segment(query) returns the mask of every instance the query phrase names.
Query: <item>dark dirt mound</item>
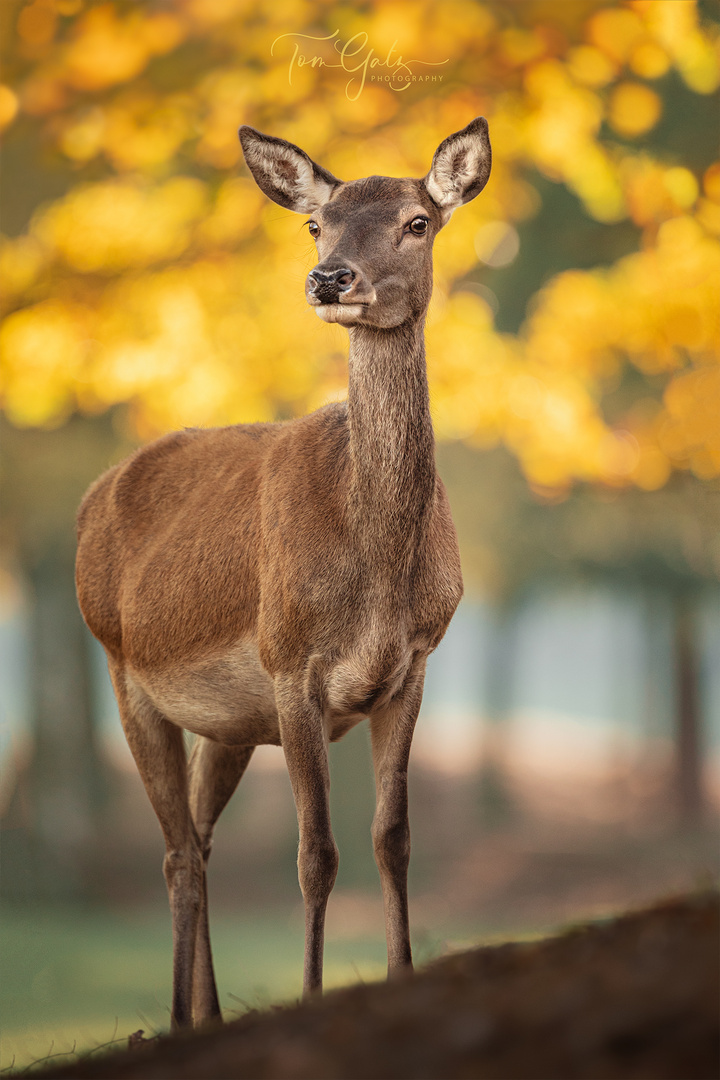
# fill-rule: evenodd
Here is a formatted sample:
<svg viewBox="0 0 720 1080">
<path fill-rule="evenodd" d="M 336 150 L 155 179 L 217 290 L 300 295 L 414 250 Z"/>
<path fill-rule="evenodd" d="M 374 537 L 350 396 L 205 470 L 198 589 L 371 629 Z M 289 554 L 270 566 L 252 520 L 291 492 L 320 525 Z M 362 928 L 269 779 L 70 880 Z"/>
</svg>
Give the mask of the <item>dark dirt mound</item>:
<svg viewBox="0 0 720 1080">
<path fill-rule="evenodd" d="M 106 1078 L 249 1080 L 379 1080 L 394 1078 L 535 1080 L 571 1078 L 633 1080 L 717 1080 L 720 1064 L 720 907 L 717 893 L 668 901 L 648 910 L 571 930 L 553 939 L 478 949 L 440 960 L 411 978 L 389 984 L 363 985 L 331 993 L 318 1002 L 246 1017 L 223 1028 L 161 1040 L 123 1052 L 43 1072 L 43 1077 Z"/>
</svg>

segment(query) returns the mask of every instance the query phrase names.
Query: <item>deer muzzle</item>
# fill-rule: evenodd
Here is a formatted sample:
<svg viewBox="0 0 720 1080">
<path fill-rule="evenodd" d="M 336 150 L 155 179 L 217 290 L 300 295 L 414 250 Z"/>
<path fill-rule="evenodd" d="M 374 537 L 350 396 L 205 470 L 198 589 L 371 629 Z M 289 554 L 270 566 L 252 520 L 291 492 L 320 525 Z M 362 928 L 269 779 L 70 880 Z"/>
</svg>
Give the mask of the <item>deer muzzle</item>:
<svg viewBox="0 0 720 1080">
<path fill-rule="evenodd" d="M 328 271 L 317 268 L 308 274 L 307 290 L 308 300 L 323 304 L 331 304 L 338 303 L 342 294 L 349 292 L 356 277 L 355 272 L 348 268 L 344 267 Z"/>
</svg>

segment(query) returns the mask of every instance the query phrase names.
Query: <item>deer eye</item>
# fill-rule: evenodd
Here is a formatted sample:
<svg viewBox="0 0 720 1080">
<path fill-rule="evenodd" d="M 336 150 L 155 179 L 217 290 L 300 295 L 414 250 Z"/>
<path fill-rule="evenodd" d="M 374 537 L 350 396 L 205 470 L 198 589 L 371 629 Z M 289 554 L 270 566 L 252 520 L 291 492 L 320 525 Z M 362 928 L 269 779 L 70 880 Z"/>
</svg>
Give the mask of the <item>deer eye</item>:
<svg viewBox="0 0 720 1080">
<path fill-rule="evenodd" d="M 429 219 L 422 217 L 417 217 L 410 222 L 409 228 L 412 233 L 416 235 L 424 235 L 428 229 Z"/>
<path fill-rule="evenodd" d="M 317 238 L 320 234 L 320 226 L 314 221 L 310 221 L 306 224 L 308 224 L 309 233 L 313 238 Z"/>
</svg>

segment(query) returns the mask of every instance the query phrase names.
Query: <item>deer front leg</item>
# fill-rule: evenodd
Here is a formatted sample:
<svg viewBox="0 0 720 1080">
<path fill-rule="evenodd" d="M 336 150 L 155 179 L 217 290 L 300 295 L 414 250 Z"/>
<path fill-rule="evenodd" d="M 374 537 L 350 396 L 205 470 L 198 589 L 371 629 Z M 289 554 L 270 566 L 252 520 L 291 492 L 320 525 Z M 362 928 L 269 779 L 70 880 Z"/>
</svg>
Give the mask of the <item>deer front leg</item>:
<svg viewBox="0 0 720 1080">
<path fill-rule="evenodd" d="M 212 834 L 217 820 L 236 788 L 251 758 L 254 748 L 229 746 L 198 736 L 191 754 L 189 764 L 189 800 L 193 819 L 200 843 L 203 859 L 202 897 L 196 938 L 193 975 L 192 1006 L 193 1018 L 196 1025 L 220 1017 L 221 1013 L 215 980 L 210 940 L 207 895 L 207 867 L 212 845 Z"/>
<path fill-rule="evenodd" d="M 329 809 L 329 774 L 327 748 L 321 706 L 306 696 L 302 682 L 278 677 L 275 688 L 279 714 L 281 738 L 296 805 L 299 830 L 298 875 L 305 906 L 305 951 L 303 993 L 306 997 L 322 990 L 322 979 L 325 915 L 328 898 L 337 876 L 338 853 L 331 829 Z"/>
<path fill-rule="evenodd" d="M 371 718 L 371 737 L 376 786 L 376 809 L 372 826 L 373 847 L 382 885 L 385 915 L 389 978 L 413 969 L 409 927 L 407 877 L 410 853 L 410 836 L 408 812 L 407 775 L 409 755 L 415 725 L 421 702 L 426 657 L 416 660 L 400 695 L 386 709 Z"/>
</svg>

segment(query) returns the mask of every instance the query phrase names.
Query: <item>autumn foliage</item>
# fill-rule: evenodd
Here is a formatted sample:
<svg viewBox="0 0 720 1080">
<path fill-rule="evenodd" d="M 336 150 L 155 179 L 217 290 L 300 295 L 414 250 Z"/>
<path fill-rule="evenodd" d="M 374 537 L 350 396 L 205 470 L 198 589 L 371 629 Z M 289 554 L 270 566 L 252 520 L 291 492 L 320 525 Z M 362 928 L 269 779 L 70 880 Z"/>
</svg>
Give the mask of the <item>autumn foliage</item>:
<svg viewBox="0 0 720 1080">
<path fill-rule="evenodd" d="M 177 426 L 260 420 L 298 415 L 345 392 L 345 331 L 320 324 L 304 301 L 302 282 L 314 262 L 314 246 L 299 218 L 264 200 L 243 169 L 236 132 L 243 122 L 296 142 L 341 179 L 371 174 L 423 176 L 440 139 L 481 113 L 489 119 L 494 152 L 494 173 L 483 197 L 465 207 L 436 243 L 435 291 L 427 326 L 432 401 L 438 436 L 482 446 L 505 442 L 537 489 L 561 492 L 577 480 L 660 489 L 675 470 L 689 470 L 702 480 L 720 476 L 720 320 L 720 161 L 699 169 L 657 138 L 678 79 L 692 100 L 708 99 L 720 84 L 720 27 L 695 0 L 575 0 L 571 3 L 458 0 L 337 5 L 314 0 L 282 0 L 267 6 L 244 0 L 104 0 L 34 0 L 6 4 L 6 85 L 0 86 L 0 116 L 8 141 L 38 146 L 64 192 L 41 204 L 0 247 L 4 313 L 0 342 L 5 413 L 16 426 L 57 426 L 76 410 L 92 415 L 124 402 L 142 439 Z M 541 212 L 540 178 L 565 187 L 600 228 L 626 222 L 635 228 L 635 251 L 588 269 L 566 268 L 536 291 L 518 333 L 499 332 L 481 271 L 522 260 L 522 228 Z M 603 404 L 631 368 L 640 391 L 612 417 Z"/>
</svg>

